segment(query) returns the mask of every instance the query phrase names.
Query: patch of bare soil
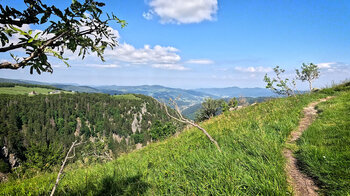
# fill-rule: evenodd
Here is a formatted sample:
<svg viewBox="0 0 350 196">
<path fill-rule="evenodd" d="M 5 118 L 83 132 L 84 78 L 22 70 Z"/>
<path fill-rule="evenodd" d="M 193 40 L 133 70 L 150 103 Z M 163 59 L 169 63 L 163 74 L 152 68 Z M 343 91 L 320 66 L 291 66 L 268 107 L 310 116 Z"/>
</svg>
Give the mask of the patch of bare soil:
<svg viewBox="0 0 350 196">
<path fill-rule="evenodd" d="M 294 195 L 299 196 L 313 196 L 318 195 L 317 192 L 318 188 L 312 179 L 306 175 L 302 173 L 297 165 L 297 161 L 293 154 L 292 150 L 285 148 L 283 152 L 285 157 L 287 161 L 286 170 L 288 177 L 288 181 L 292 186 L 294 190 Z M 303 109 L 304 117 L 300 121 L 297 130 L 293 131 L 288 139 L 287 143 L 293 143 L 300 138 L 302 134 L 311 124 L 315 119 L 317 115 L 317 110 L 315 109 L 315 105 L 328 100 L 334 97 L 328 97 L 319 100 L 310 104 Z"/>
</svg>

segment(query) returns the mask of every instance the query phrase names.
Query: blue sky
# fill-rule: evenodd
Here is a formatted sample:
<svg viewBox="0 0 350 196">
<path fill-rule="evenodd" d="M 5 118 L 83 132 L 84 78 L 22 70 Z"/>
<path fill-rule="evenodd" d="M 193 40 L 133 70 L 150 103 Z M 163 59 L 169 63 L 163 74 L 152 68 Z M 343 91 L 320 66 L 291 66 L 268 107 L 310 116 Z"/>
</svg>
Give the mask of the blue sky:
<svg viewBox="0 0 350 196">
<path fill-rule="evenodd" d="M 274 66 L 278 65 L 287 70 L 286 77 L 293 77 L 295 69 L 300 67 L 303 62 L 307 63 L 312 62 L 318 64 L 321 68 L 321 78 L 315 82 L 315 87 L 323 87 L 350 77 L 350 1 L 332 0 L 282 0 L 278 1 L 266 0 L 217 0 L 144 0 L 115 0 L 106 2 L 105 12 L 113 13 L 128 22 L 127 27 L 122 29 L 116 24 L 110 24 L 119 36 L 119 47 L 115 50 L 106 50 L 106 62 L 102 62 L 93 55 L 82 61 L 73 54 L 65 54 L 70 60 L 71 67 L 67 68 L 59 61 L 53 59 L 54 70 L 53 74 L 30 75 L 28 69 L 14 70 L 0 70 L 0 77 L 63 83 L 76 83 L 84 85 L 132 85 L 155 84 L 173 87 L 187 88 L 220 87 L 236 86 L 243 87 L 264 87 L 263 77 L 265 73 L 272 75 L 271 71 Z M 16 0 L 12 1 L 2 0 L 1 3 L 19 6 L 23 2 Z M 1 53 L 0 61 L 10 60 L 9 53 Z M 59 7 L 63 8 L 69 5 L 70 1 L 60 1 Z M 305 89 L 307 84 L 298 83 L 300 89 Z M 59 1 L 44 1 L 48 4 L 56 3 Z M 41 28 L 29 26 L 28 28 Z"/>
</svg>

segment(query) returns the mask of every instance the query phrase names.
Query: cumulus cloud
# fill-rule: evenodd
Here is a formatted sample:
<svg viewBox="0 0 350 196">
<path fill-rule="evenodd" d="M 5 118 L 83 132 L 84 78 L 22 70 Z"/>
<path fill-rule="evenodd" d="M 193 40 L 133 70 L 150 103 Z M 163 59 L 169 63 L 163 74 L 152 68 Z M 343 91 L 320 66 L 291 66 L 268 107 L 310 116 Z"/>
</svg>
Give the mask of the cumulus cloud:
<svg viewBox="0 0 350 196">
<path fill-rule="evenodd" d="M 155 15 L 159 15 L 161 23 L 175 23 L 179 24 L 184 23 L 186 24 L 191 23 L 197 23 L 201 22 L 205 20 L 209 20 L 209 21 L 213 20 L 218 9 L 218 4 L 217 0 L 170 0 L 172 1 L 166 0 L 150 0 L 149 5 L 152 8 L 148 12 L 143 14 L 146 19 L 151 19 Z"/>
<path fill-rule="evenodd" d="M 265 67 L 259 66 L 257 67 L 235 67 L 234 69 L 241 72 L 257 73 L 262 73 L 271 72 L 272 70 L 273 69 L 269 67 Z"/>
<path fill-rule="evenodd" d="M 192 59 L 187 61 L 184 63 L 189 64 L 203 64 L 201 65 L 209 64 L 213 64 L 214 62 L 214 61 L 207 59 Z"/>
<path fill-rule="evenodd" d="M 126 43 L 121 44 L 113 50 L 105 50 L 105 57 L 111 60 L 118 61 L 130 64 L 150 65 L 151 67 L 164 69 L 177 70 L 187 70 L 180 62 L 181 58 L 179 54 L 176 53 L 180 51 L 176 48 L 168 46 L 164 46 L 156 45 L 152 48 L 150 45 L 146 45 L 142 48 L 138 48 Z"/>
<path fill-rule="evenodd" d="M 333 64 L 334 65 L 338 64 L 335 62 L 334 62 L 328 62 L 324 63 L 321 63 L 317 64 L 318 67 L 322 69 L 323 68 L 331 68 Z"/>
</svg>

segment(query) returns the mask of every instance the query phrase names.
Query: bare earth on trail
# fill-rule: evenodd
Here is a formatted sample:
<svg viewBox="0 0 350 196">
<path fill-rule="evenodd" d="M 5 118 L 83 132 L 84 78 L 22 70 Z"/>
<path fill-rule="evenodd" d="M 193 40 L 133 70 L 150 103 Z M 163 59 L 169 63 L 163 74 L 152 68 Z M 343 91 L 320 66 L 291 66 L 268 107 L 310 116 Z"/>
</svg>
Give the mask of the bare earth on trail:
<svg viewBox="0 0 350 196">
<path fill-rule="evenodd" d="M 288 177 L 288 181 L 293 187 L 295 195 L 300 196 L 307 196 L 305 195 L 313 196 L 317 195 L 318 188 L 315 184 L 312 179 L 301 172 L 298 167 L 296 158 L 293 156 L 293 152 L 289 149 L 285 148 L 283 152 L 285 157 L 287 161 L 286 170 Z M 294 143 L 311 124 L 315 119 L 317 115 L 317 111 L 315 108 L 316 105 L 320 103 L 328 100 L 333 97 L 328 97 L 319 100 L 310 104 L 303 110 L 304 116 L 300 121 L 297 130 L 293 131 L 288 139 L 287 143 Z"/>
</svg>

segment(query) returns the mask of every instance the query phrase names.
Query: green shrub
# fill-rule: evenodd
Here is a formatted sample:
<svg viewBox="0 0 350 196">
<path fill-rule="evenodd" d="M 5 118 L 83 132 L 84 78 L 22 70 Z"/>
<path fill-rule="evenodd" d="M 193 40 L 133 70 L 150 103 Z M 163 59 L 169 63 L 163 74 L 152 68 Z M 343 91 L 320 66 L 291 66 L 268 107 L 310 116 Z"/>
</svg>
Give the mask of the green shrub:
<svg viewBox="0 0 350 196">
<path fill-rule="evenodd" d="M 165 138 L 176 133 L 176 128 L 171 122 L 165 123 L 159 122 L 161 121 L 156 121 L 154 125 L 151 127 L 150 134 L 152 139 L 155 140 L 160 140 Z"/>
</svg>

